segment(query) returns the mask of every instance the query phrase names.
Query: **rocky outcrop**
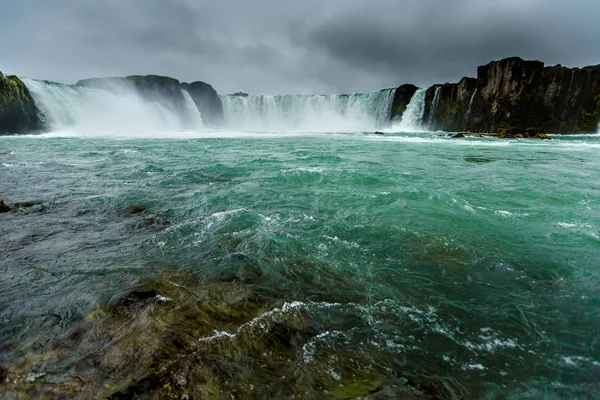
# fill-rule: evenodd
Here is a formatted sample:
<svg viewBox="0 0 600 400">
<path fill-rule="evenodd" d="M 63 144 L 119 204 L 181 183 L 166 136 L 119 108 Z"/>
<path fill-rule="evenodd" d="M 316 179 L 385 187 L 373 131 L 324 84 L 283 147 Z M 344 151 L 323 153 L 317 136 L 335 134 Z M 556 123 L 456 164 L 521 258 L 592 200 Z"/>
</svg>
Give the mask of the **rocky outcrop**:
<svg viewBox="0 0 600 400">
<path fill-rule="evenodd" d="M 198 81 L 197 82 L 187 83 L 182 83 L 181 88 L 187 91 L 194 101 L 202 116 L 205 126 L 210 127 L 219 127 L 223 122 L 223 108 L 221 100 L 216 92 L 210 84 Z"/>
<path fill-rule="evenodd" d="M 477 78 L 463 78 L 459 83 L 453 84 L 433 85 L 426 92 L 424 122 L 430 130 L 485 132 L 513 135 L 534 136 L 539 133 L 592 133 L 597 131 L 600 118 L 600 65 L 582 68 L 568 68 L 560 66 L 546 67 L 540 61 L 527 61 L 515 57 L 492 62 L 478 68 Z"/>
<path fill-rule="evenodd" d="M 392 121 L 396 117 L 400 118 L 404 112 L 411 99 L 415 93 L 419 89 L 414 85 L 410 84 L 402 85 L 396 89 L 392 105 L 391 116 Z"/>
<path fill-rule="evenodd" d="M 33 132 L 42 129 L 43 125 L 39 116 L 39 111 L 34 101 L 24 83 L 17 76 L 4 76 L 0 71 L 0 134 L 23 133 Z"/>
</svg>

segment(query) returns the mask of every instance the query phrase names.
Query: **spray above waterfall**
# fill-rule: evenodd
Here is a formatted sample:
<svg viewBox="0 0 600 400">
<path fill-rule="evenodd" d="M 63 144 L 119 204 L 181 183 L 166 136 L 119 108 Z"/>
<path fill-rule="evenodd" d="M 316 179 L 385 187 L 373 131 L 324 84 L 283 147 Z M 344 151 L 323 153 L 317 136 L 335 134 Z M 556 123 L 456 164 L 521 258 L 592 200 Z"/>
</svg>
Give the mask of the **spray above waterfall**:
<svg viewBox="0 0 600 400">
<path fill-rule="evenodd" d="M 65 85 L 28 79 L 23 79 L 41 112 L 43 122 L 51 130 L 71 130 L 79 133 L 146 132 L 164 130 L 195 130 L 203 128 L 201 115 L 189 94 L 184 90 L 180 90 L 181 101 L 177 103 L 167 98 L 161 98 L 157 95 L 151 96 L 137 91 L 129 85 L 113 83 L 97 87 L 88 87 Z"/>
</svg>

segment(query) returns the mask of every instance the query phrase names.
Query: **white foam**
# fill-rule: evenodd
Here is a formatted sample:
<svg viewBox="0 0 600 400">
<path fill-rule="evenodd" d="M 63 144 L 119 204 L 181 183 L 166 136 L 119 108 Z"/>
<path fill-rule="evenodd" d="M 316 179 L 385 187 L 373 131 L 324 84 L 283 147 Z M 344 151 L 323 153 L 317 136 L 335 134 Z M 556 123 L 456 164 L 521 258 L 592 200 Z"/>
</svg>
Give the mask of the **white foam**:
<svg viewBox="0 0 600 400">
<path fill-rule="evenodd" d="M 465 370 L 478 370 L 482 371 L 487 370 L 487 368 L 481 364 L 465 364 L 467 365 L 463 365 L 462 369 Z"/>
<path fill-rule="evenodd" d="M 315 167 L 296 167 L 298 168 L 286 169 L 285 169 L 281 171 L 283 174 L 287 174 L 293 172 L 300 172 L 319 173 L 323 173 L 324 169 L 325 168 Z"/>
<path fill-rule="evenodd" d="M 558 225 L 565 228 L 574 228 L 578 227 L 578 225 L 573 223 L 561 222 L 559 222 Z"/>
</svg>

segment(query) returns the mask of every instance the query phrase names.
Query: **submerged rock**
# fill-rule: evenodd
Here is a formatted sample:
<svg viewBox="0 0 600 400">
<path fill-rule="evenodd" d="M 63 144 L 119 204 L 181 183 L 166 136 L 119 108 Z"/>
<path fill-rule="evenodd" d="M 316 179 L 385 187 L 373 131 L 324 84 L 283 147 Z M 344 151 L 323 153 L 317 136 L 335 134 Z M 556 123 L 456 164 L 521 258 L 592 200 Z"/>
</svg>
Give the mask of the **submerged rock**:
<svg viewBox="0 0 600 400">
<path fill-rule="evenodd" d="M 380 135 L 384 135 L 384 132 L 378 131 L 376 131 L 375 134 Z"/>
<path fill-rule="evenodd" d="M 0 200 L 0 213 L 4 213 L 12 211 L 11 210 L 11 209 L 4 201 Z"/>
<path fill-rule="evenodd" d="M 457 133 L 451 136 L 449 137 L 454 138 L 463 138 L 466 136 L 462 133 Z"/>
<path fill-rule="evenodd" d="M 417 398 L 446 398 L 448 393 L 443 385 L 430 382 L 426 377 L 405 379 L 395 383 L 391 371 L 373 361 L 372 354 L 352 351 L 350 342 L 341 348 L 329 343 L 329 335 L 344 335 L 343 323 L 356 328 L 358 320 L 334 318 L 331 322 L 310 314 L 308 304 L 274 299 L 253 284 L 245 284 L 241 280 L 207 281 L 189 274 L 171 273 L 142 284 L 84 316 L 68 335 L 38 357 L 6 371 L 6 380 L 0 383 L 0 391 L 14 397 L 37 398 L 44 395 L 54 398 L 66 397 L 83 399 L 100 397 L 169 399 L 174 398 L 326 398 L 337 399 L 360 398 L 393 398 L 407 396 Z"/>
<path fill-rule="evenodd" d="M 135 205 L 131 205 L 124 207 L 123 208 L 123 212 L 126 214 L 139 214 L 143 213 L 147 210 L 148 206 L 143 204 L 133 204 Z"/>
</svg>

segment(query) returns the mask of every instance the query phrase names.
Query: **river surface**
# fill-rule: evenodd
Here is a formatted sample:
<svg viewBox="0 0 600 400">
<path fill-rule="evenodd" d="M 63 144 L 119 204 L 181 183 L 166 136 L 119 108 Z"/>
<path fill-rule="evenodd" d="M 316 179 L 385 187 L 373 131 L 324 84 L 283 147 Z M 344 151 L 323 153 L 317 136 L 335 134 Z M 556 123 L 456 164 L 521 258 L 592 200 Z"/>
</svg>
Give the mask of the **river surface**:
<svg viewBox="0 0 600 400">
<path fill-rule="evenodd" d="M 155 396 L 182 398 L 292 398 L 591 398 L 600 396 L 600 136 L 558 136 L 549 141 L 478 138 L 451 139 L 436 133 L 338 134 L 286 133 L 176 133 L 135 137 L 94 137 L 54 134 L 0 138 L 0 197 L 14 209 L 0 216 L 0 361 L 3 397 L 73 396 Z"/>
</svg>

